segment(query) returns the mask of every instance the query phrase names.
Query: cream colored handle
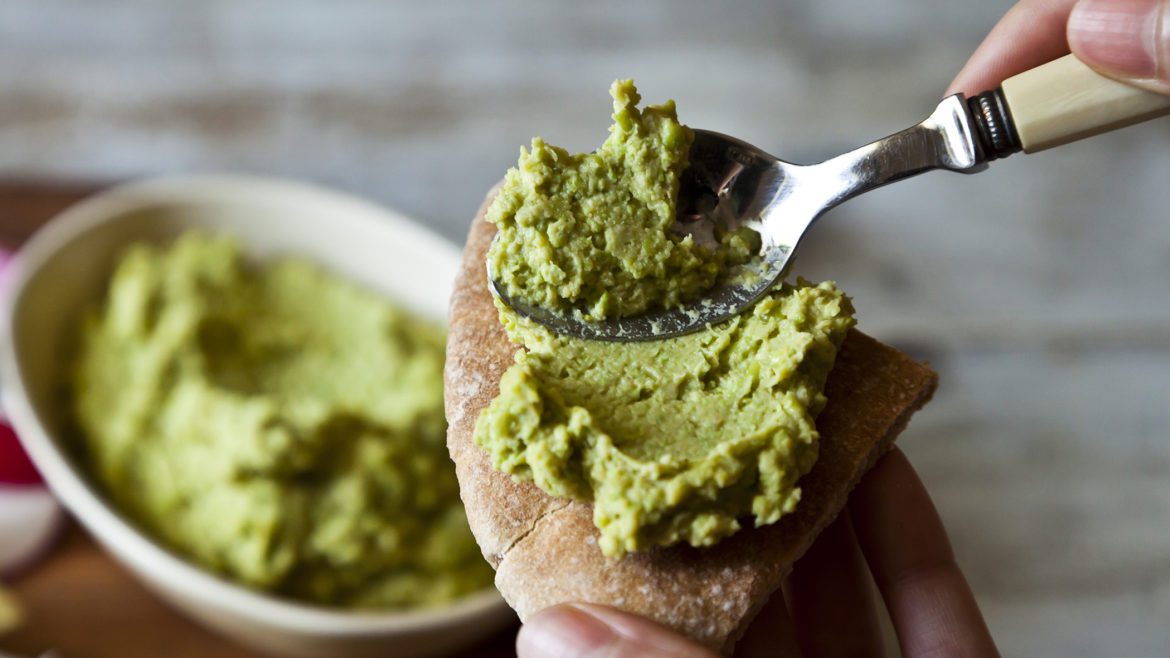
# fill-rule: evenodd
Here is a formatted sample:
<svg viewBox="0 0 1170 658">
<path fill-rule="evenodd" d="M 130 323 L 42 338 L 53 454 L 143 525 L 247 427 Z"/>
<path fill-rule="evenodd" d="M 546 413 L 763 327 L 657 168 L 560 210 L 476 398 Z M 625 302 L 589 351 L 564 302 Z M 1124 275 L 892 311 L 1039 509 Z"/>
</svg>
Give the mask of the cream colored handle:
<svg viewBox="0 0 1170 658">
<path fill-rule="evenodd" d="M 1143 90 L 1105 77 L 1087 66 L 1072 54 L 1004 80 L 1001 87 L 1024 152 L 1032 153 L 1126 126 L 1170 113 L 1170 97 Z"/>
</svg>

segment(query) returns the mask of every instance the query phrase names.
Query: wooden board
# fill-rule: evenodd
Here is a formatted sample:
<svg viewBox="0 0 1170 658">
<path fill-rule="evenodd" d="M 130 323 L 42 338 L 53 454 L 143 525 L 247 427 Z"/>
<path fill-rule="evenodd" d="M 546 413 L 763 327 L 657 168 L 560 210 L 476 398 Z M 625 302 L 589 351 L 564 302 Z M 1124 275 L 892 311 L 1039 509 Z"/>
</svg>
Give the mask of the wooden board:
<svg viewBox="0 0 1170 658">
<path fill-rule="evenodd" d="M 52 649 L 62 658 L 205 658 L 252 658 L 261 655 L 244 649 L 188 620 L 149 592 L 99 548 L 75 522 L 71 522 L 60 545 L 47 560 L 6 586 L 13 588 L 26 614 L 26 622 L 15 632 L 0 639 L 0 652 L 9 652 L 23 656 L 35 656 Z M 0 245 L 16 247 L 50 216 L 97 188 L 91 185 L 51 185 L 32 183 L 0 183 Z M 514 627 L 486 642 L 458 655 L 481 658 L 500 658 L 514 655 Z"/>
</svg>

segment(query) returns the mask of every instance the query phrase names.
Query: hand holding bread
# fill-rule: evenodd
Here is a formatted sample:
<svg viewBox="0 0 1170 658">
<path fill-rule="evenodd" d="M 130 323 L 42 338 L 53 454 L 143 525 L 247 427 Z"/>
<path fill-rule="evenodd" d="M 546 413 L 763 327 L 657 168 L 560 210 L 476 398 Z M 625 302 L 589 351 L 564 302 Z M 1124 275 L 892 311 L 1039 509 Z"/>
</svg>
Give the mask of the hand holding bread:
<svg viewBox="0 0 1170 658">
<path fill-rule="evenodd" d="M 926 491 L 903 454 L 896 447 L 866 475 L 851 496 L 846 510 L 824 531 L 794 567 L 782 590 L 769 600 L 737 646 L 736 656 L 751 658 L 773 656 L 883 656 L 884 639 L 880 627 L 877 607 L 869 581 L 872 576 L 893 622 L 904 656 L 995 656 L 997 651 L 966 581 L 954 560 L 946 534 Z M 612 656 L 711 658 L 718 655 L 654 622 L 610 608 L 577 604 L 552 607 L 533 616 L 522 630 L 517 644 L 520 658 Z"/>
</svg>

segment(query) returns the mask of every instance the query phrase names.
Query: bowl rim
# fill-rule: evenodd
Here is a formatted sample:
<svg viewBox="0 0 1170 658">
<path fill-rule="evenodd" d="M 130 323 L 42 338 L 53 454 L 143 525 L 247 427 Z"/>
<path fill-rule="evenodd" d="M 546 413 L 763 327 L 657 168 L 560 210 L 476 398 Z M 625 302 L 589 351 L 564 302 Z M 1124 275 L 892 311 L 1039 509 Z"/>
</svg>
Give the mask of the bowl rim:
<svg viewBox="0 0 1170 658">
<path fill-rule="evenodd" d="M 33 408 L 20 374 L 20 366 L 12 335 L 15 316 L 27 284 L 63 245 L 129 210 L 170 198 L 199 203 L 233 195 L 276 195 L 329 204 L 352 213 L 389 222 L 409 240 L 418 240 L 437 250 L 450 252 L 455 263 L 459 262 L 455 247 L 429 230 L 394 211 L 357 197 L 309 183 L 248 174 L 188 174 L 157 177 L 120 184 L 83 199 L 52 218 L 18 250 L 3 281 L 2 324 L 0 328 L 0 403 L 21 436 L 27 452 L 62 505 L 119 561 L 150 576 L 139 581 L 155 590 L 154 580 L 180 592 L 183 600 L 199 600 L 222 611 L 276 626 L 293 627 L 302 632 L 332 636 L 349 636 L 434 630 L 474 617 L 503 612 L 507 606 L 494 586 L 434 608 L 382 611 L 346 610 L 299 602 L 252 590 L 187 561 L 155 541 L 113 509 L 60 449 Z"/>
</svg>

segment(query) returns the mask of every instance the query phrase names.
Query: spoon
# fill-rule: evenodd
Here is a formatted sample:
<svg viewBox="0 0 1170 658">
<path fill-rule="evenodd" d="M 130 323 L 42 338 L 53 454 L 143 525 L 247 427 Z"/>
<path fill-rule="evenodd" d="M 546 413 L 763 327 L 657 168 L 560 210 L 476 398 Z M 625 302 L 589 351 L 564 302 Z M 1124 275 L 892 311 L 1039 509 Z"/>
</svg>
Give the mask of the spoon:
<svg viewBox="0 0 1170 658">
<path fill-rule="evenodd" d="M 587 321 L 570 314 L 559 315 L 509 296 L 489 267 L 488 278 L 491 291 L 518 313 L 560 333 L 586 339 L 617 341 L 657 340 L 685 334 L 719 323 L 749 308 L 782 278 L 805 233 L 825 211 L 870 190 L 935 169 L 972 173 L 984 170 L 990 162 L 1020 151 L 1032 153 L 1170 113 L 1170 99 L 1106 78 L 1069 55 L 1005 80 L 999 88 L 966 99 L 961 93 L 944 98 L 931 115 L 921 123 L 840 156 L 809 166 L 785 162 L 743 141 L 711 131 L 695 129 L 689 167 L 682 175 L 675 232 L 694 236 L 696 243 L 714 245 L 714 227 L 719 222 L 731 229 L 746 226 L 760 233 L 762 246 L 758 257 L 746 266 L 747 272 L 734 271 L 702 298 L 684 307 L 601 321 Z"/>
</svg>

